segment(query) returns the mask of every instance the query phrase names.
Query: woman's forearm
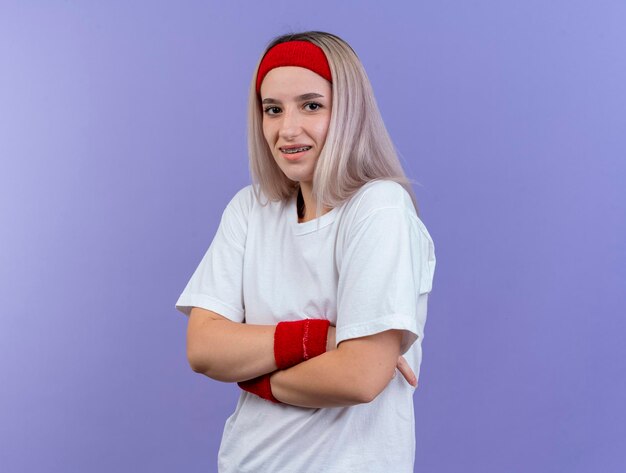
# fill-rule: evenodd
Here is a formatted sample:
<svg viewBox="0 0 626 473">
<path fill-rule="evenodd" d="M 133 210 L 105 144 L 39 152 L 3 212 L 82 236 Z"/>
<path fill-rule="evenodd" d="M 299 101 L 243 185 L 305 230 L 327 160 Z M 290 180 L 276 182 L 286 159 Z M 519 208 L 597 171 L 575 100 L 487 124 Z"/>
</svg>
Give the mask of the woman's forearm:
<svg viewBox="0 0 626 473">
<path fill-rule="evenodd" d="M 275 325 L 255 325 L 224 320 L 211 320 L 206 322 L 200 327 L 194 327 L 193 337 L 188 336 L 188 358 L 193 370 L 216 380 L 226 382 L 236 382 L 248 380 L 276 370 L 277 368 L 274 356 L 274 341 Z"/>
<path fill-rule="evenodd" d="M 296 406 L 316 408 L 348 406 L 371 402 L 385 389 L 394 376 L 400 355 L 400 346 L 402 334 L 400 330 L 388 330 L 377 334 L 344 341 L 337 349 L 330 351 L 285 370 L 281 370 L 271 375 L 270 381 L 272 394 L 279 401 Z M 414 375 L 410 369 L 404 371 L 409 378 Z"/>
<path fill-rule="evenodd" d="M 272 393 L 279 401 L 296 406 L 316 408 L 350 406 L 371 401 L 370 395 L 365 393 L 363 387 L 363 378 L 367 373 L 360 372 L 341 350 L 333 350 L 301 363 L 286 370 L 281 370 L 271 375 L 271 385 Z"/>
<path fill-rule="evenodd" d="M 304 332 L 299 335 L 294 330 L 296 326 L 284 327 L 280 334 L 282 357 L 276 358 L 276 325 L 256 325 L 233 322 L 218 314 L 210 312 L 203 317 L 190 317 L 187 339 L 187 354 L 190 364 L 195 371 L 217 380 L 227 382 L 239 382 L 248 380 L 277 371 L 277 361 L 280 363 L 291 362 L 289 357 L 295 354 L 292 346 L 286 352 L 284 342 L 294 336 L 308 336 L 304 353 L 310 357 L 319 355 L 319 342 L 323 342 L 320 337 L 324 337 L 327 351 L 335 349 L 335 327 L 331 325 L 317 324 L 305 324 Z M 295 343 L 303 344 L 305 339 Z M 319 331 L 323 330 L 324 335 Z"/>
</svg>

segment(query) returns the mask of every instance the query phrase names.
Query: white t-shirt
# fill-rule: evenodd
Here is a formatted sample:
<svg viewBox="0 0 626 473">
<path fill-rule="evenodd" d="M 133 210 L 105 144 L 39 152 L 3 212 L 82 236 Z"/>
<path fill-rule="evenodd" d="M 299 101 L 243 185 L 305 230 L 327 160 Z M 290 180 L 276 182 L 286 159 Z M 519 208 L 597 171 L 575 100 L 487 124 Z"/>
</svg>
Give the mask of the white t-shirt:
<svg viewBox="0 0 626 473">
<path fill-rule="evenodd" d="M 275 325 L 282 321 L 325 317 L 335 326 L 337 344 L 344 340 L 375 334 L 391 329 L 403 329 L 402 353 L 418 377 L 422 354 L 421 347 L 426 319 L 428 294 L 431 290 L 436 261 L 433 242 L 426 228 L 416 214 L 410 196 L 400 184 L 389 180 L 377 180 L 366 183 L 348 201 L 316 219 L 298 224 L 296 195 L 285 201 L 268 201 L 262 194 L 262 206 L 255 198 L 252 185 L 242 188 L 227 205 L 214 239 L 176 303 L 176 308 L 188 316 L 193 306 L 213 311 L 236 322 Z M 413 472 L 415 451 L 413 396 L 414 388 L 398 373 L 378 397 L 369 403 L 346 407 L 312 409 L 270 402 L 242 390 L 235 411 L 226 422 L 218 457 L 218 468 L 221 473 L 242 472 L 279 473 Z"/>
</svg>

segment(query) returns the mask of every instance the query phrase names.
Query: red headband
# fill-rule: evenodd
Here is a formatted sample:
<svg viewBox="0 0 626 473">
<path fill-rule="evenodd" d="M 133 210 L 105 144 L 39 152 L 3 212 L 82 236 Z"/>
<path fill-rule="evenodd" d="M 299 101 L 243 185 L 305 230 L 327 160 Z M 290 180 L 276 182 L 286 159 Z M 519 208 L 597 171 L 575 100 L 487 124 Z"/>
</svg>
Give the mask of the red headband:
<svg viewBox="0 0 626 473">
<path fill-rule="evenodd" d="M 332 83 L 332 77 L 329 65 L 326 57 L 323 51 L 319 46 L 307 41 L 290 41 L 277 44 L 268 51 L 267 51 L 260 64 L 257 72 L 256 91 L 260 93 L 261 84 L 267 73 L 272 69 L 284 66 L 296 66 L 306 68 L 316 73 Z"/>
</svg>

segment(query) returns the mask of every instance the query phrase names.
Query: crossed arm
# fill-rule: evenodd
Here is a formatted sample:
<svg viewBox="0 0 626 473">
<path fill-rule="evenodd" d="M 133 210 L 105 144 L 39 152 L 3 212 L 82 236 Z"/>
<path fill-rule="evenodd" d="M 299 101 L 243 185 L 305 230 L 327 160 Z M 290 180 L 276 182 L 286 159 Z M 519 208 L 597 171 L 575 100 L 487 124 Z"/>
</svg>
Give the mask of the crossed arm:
<svg viewBox="0 0 626 473">
<path fill-rule="evenodd" d="M 274 334 L 276 326 L 235 323 L 214 312 L 194 307 L 190 315 L 187 332 L 187 357 L 193 370 L 220 381 L 229 382 L 243 381 L 272 372 L 271 385 L 273 395 L 282 402 L 293 405 L 313 408 L 346 406 L 370 402 L 384 389 L 392 378 L 396 367 L 415 386 L 415 376 L 406 362 L 400 355 L 401 330 L 390 330 L 373 335 L 344 341 L 335 348 L 334 326 L 329 331 L 329 342 L 325 353 L 285 370 L 278 371 L 274 357 Z"/>
</svg>

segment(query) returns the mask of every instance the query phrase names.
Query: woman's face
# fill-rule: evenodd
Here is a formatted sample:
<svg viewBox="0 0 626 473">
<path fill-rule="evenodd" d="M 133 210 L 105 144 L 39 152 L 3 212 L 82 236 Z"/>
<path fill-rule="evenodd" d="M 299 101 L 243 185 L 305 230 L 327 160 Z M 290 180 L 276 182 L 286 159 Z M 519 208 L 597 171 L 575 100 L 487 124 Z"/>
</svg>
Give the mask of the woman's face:
<svg viewBox="0 0 626 473">
<path fill-rule="evenodd" d="M 312 185 L 314 170 L 321 150 L 325 142 L 330 120 L 332 103 L 332 90 L 330 82 L 309 69 L 293 66 L 285 66 L 273 69 L 265 76 L 260 89 L 263 113 L 263 133 L 277 165 L 289 179 Z M 308 148 L 295 153 L 288 153 L 289 149 Z"/>
</svg>

